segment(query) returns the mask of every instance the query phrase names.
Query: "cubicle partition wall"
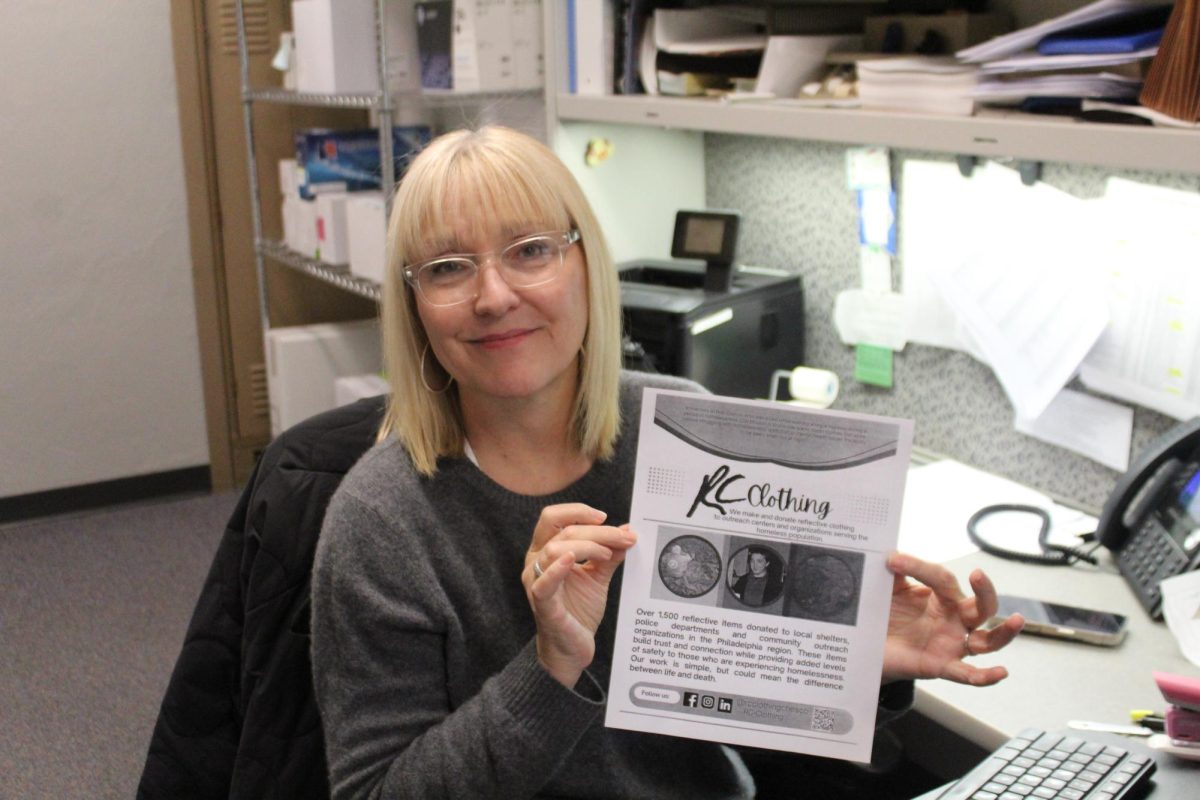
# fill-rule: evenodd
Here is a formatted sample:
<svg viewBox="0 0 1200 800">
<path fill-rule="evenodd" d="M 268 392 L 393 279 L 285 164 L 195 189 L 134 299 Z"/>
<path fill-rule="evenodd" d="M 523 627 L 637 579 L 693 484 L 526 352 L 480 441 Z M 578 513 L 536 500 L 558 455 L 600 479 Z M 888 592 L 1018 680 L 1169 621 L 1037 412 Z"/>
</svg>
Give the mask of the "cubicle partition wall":
<svg viewBox="0 0 1200 800">
<path fill-rule="evenodd" d="M 914 418 L 916 445 L 1016 480 L 1067 500 L 1098 510 L 1119 474 L 1089 459 L 1013 430 L 1013 408 L 990 368 L 962 352 L 911 344 L 894 358 L 894 389 L 883 389 L 854 382 L 854 349 L 841 343 L 833 323 L 834 298 L 839 291 L 860 286 L 858 215 L 854 194 L 846 188 L 845 145 L 705 133 L 706 200 L 709 207 L 738 209 L 742 214 L 739 261 L 797 270 L 803 273 L 806 297 L 805 332 L 807 363 L 835 371 L 841 379 L 840 409 Z M 1112 174 L 1140 182 L 1200 193 L 1200 177 L 1189 174 L 1162 173 L 1046 163 L 1041 180 L 1081 198 L 1101 197 Z M 1135 408 L 1133 453 L 1177 421 L 1153 411 Z M 892 152 L 892 166 L 896 190 L 900 192 L 904 159 L 953 160 L 946 154 Z M 897 259 L 895 278 L 898 282 L 902 267 Z M 1083 390 L 1076 380 L 1070 387 Z"/>
</svg>

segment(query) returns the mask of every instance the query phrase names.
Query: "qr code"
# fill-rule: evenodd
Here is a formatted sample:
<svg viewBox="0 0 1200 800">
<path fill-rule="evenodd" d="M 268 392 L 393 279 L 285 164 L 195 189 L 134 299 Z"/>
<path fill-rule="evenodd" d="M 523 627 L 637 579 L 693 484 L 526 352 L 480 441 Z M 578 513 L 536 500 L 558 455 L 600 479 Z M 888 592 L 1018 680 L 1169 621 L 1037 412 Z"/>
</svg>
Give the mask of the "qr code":
<svg viewBox="0 0 1200 800">
<path fill-rule="evenodd" d="M 835 718 L 835 713 L 833 709 L 819 708 L 812 708 L 811 731 L 832 732 Z"/>
</svg>

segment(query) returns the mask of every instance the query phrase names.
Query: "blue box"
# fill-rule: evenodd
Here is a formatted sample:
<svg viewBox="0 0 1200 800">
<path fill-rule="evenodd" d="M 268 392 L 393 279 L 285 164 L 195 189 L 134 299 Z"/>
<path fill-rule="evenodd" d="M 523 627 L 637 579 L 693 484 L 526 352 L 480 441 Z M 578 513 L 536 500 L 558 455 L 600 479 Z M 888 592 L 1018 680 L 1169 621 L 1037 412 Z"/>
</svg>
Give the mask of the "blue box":
<svg viewBox="0 0 1200 800">
<path fill-rule="evenodd" d="M 315 195 L 315 184 L 338 184 L 347 191 L 355 191 L 381 188 L 379 133 L 376 129 L 348 130 L 310 129 L 295 133 L 296 161 L 305 170 L 305 181 L 300 187 L 300 197 L 311 200 Z M 411 158 L 431 140 L 431 132 L 428 126 L 399 126 L 393 128 L 393 152 L 394 173 L 399 180 Z"/>
</svg>

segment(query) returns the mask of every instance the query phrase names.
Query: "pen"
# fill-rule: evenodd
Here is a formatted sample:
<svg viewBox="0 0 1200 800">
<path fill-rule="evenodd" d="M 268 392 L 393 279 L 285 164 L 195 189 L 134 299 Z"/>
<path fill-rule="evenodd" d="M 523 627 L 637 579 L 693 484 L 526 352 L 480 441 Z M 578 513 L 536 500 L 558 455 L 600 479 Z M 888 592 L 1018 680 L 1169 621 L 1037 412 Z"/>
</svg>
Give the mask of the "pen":
<svg viewBox="0 0 1200 800">
<path fill-rule="evenodd" d="M 1153 731 L 1143 725 L 1132 725 L 1114 724 L 1084 720 L 1072 720 L 1067 723 L 1067 727 L 1079 730 L 1106 732 L 1130 736 L 1151 736 Z"/>
<path fill-rule="evenodd" d="M 1130 711 L 1130 715 L 1131 721 L 1137 724 L 1156 732 L 1165 732 L 1165 719 L 1162 715 L 1146 709 L 1135 709 Z"/>
</svg>

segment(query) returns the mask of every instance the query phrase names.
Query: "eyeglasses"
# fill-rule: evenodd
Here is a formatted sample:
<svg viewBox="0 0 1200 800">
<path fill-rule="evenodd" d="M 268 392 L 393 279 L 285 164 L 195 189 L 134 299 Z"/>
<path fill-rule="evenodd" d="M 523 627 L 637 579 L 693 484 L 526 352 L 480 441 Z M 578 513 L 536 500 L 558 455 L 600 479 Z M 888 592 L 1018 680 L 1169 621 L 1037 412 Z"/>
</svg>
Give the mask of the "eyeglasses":
<svg viewBox="0 0 1200 800">
<path fill-rule="evenodd" d="M 556 277 L 564 260 L 564 251 L 582 238 L 578 230 L 539 233 L 518 238 L 498 250 L 474 254 L 454 254 L 442 256 L 405 267 L 403 273 L 405 281 L 415 288 L 429 305 L 439 307 L 453 306 L 475 299 L 478 295 L 478 276 L 481 264 L 488 256 L 496 255 L 498 268 L 505 282 L 512 288 L 532 288 L 549 282 Z"/>
</svg>

